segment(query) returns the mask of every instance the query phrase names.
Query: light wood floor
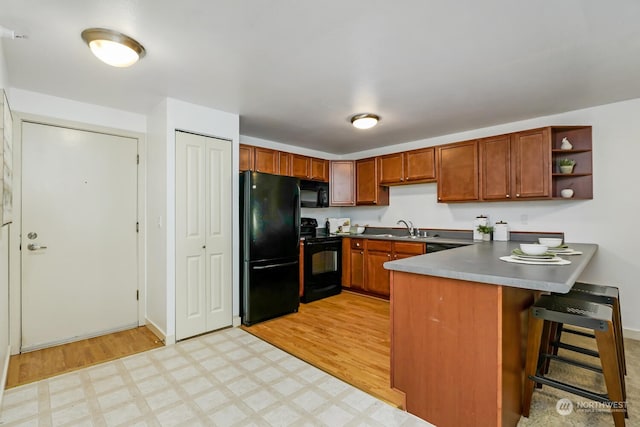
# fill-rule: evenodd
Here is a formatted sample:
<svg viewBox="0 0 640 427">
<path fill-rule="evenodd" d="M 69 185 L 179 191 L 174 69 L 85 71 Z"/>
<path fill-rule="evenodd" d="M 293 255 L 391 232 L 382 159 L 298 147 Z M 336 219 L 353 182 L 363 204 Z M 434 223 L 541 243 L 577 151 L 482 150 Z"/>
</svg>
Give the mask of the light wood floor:
<svg viewBox="0 0 640 427">
<path fill-rule="evenodd" d="M 165 345 L 148 328 L 140 327 L 44 349 L 11 356 L 9 365 L 7 383 L 8 388 L 36 381 L 89 366 L 123 357 Z"/>
<path fill-rule="evenodd" d="M 242 327 L 247 331 L 293 355 L 366 392 L 401 408 L 404 401 L 400 393 L 390 388 L 390 347 L 389 302 L 378 299 L 346 292 L 307 304 L 300 304 L 299 312 L 247 327 Z"/>
</svg>

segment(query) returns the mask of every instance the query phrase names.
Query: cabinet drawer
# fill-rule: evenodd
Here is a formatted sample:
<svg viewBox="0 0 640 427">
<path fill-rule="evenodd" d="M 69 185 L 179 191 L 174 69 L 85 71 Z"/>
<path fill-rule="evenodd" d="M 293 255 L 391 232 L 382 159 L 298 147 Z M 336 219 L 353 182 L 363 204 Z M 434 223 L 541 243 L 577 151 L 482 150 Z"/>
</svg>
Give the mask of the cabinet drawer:
<svg viewBox="0 0 640 427">
<path fill-rule="evenodd" d="M 399 242 L 394 242 L 394 248 L 396 253 L 411 254 L 419 255 L 425 253 L 425 243 Z"/>
<path fill-rule="evenodd" d="M 392 248 L 392 242 L 390 241 L 377 240 L 369 239 L 367 244 L 367 248 L 370 252 L 372 250 L 374 251 L 378 251 L 391 252 Z"/>
<path fill-rule="evenodd" d="M 353 238 L 355 239 L 351 239 L 351 248 L 354 249 L 364 249 L 365 245 L 365 239 Z"/>
</svg>

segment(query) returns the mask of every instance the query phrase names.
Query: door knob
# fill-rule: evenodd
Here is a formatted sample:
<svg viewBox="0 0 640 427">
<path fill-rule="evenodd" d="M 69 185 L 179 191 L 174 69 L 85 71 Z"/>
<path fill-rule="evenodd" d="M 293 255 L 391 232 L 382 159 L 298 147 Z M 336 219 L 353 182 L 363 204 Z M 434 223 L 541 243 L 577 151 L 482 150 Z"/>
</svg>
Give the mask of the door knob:
<svg viewBox="0 0 640 427">
<path fill-rule="evenodd" d="M 47 246 L 43 246 L 31 243 L 26 247 L 31 251 L 34 251 L 42 249 L 47 249 Z"/>
</svg>

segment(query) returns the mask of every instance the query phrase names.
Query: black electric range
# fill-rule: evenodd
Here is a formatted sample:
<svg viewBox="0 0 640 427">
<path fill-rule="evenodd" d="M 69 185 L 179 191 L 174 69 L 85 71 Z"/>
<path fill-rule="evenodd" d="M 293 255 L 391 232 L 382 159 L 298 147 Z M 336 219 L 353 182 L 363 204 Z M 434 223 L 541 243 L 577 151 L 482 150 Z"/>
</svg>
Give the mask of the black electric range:
<svg viewBox="0 0 640 427">
<path fill-rule="evenodd" d="M 318 231 L 316 218 L 302 218 L 301 219 L 300 235 L 304 238 L 304 291 L 300 301 L 306 303 L 341 293 L 342 238 L 335 236 L 327 236 L 324 230 Z"/>
</svg>

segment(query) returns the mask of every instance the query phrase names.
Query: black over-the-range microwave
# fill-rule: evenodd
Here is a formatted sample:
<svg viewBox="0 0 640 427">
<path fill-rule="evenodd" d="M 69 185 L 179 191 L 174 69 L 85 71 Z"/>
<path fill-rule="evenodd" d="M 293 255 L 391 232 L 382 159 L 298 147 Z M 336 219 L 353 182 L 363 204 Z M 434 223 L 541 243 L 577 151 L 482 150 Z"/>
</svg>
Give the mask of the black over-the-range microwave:
<svg viewBox="0 0 640 427">
<path fill-rule="evenodd" d="M 301 207 L 312 208 L 320 208 L 329 206 L 329 184 L 325 182 L 306 180 L 300 180 L 300 193 Z"/>
</svg>

